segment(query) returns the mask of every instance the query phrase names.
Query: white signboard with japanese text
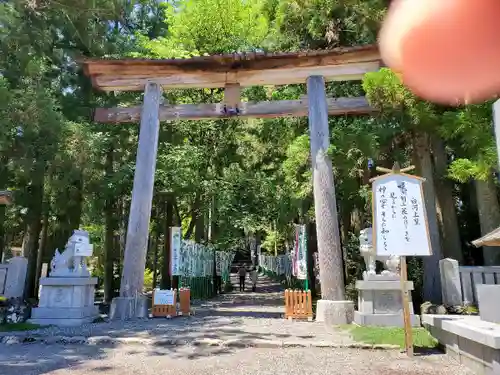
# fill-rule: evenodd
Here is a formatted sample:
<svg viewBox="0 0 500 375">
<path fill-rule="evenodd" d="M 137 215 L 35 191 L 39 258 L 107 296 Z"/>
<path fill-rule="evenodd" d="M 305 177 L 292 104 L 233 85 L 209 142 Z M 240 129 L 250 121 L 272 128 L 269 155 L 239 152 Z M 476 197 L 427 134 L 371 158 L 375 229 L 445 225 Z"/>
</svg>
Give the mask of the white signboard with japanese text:
<svg viewBox="0 0 500 375">
<path fill-rule="evenodd" d="M 377 256 L 430 256 L 432 252 L 429 234 L 422 186 L 423 180 L 414 176 L 402 174 L 387 174 L 374 179 L 372 184 L 373 200 L 373 216 L 374 220 L 373 227 L 374 244 Z"/>
<path fill-rule="evenodd" d="M 182 233 L 180 227 L 170 227 L 171 233 L 171 259 L 170 263 L 171 267 L 171 276 L 177 275 L 181 275 L 181 247 Z"/>
<path fill-rule="evenodd" d="M 164 290 L 156 289 L 154 292 L 154 299 L 153 304 L 156 305 L 174 305 L 174 291 L 172 290 Z"/>
</svg>

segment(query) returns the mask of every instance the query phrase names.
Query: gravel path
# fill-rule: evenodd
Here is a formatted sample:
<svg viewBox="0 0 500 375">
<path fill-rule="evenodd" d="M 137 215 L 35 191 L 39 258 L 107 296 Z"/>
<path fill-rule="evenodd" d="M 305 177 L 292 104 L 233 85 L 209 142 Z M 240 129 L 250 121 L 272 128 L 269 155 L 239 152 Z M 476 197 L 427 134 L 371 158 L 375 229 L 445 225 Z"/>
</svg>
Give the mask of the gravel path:
<svg viewBox="0 0 500 375">
<path fill-rule="evenodd" d="M 196 315 L 189 317 L 178 317 L 171 319 L 164 319 L 160 318 L 125 322 L 119 321 L 95 323 L 76 327 L 50 327 L 28 332 L 0 333 L 0 343 L 2 336 L 12 336 L 40 338 L 61 337 L 93 337 L 130 338 L 154 340 L 163 340 L 167 339 L 191 342 L 202 339 L 250 341 L 259 340 L 285 341 L 291 345 L 298 342 L 304 344 L 316 342 L 335 344 L 348 344 L 353 342 L 348 334 L 332 327 L 328 329 L 321 323 L 302 321 L 288 321 L 282 318 L 284 312 L 283 299 L 283 292 L 281 286 L 267 278 L 262 276 L 259 280 L 256 293 L 247 292 L 226 294 L 194 308 Z"/>
<path fill-rule="evenodd" d="M 171 374 L 194 375 L 204 374 L 217 375 L 247 375 L 302 375 L 306 374 L 325 375 L 337 374 L 376 375 L 474 375 L 458 365 L 450 361 L 443 355 L 409 358 L 395 351 L 376 351 L 345 349 L 264 349 L 250 348 L 246 349 L 185 347 L 172 349 L 128 345 L 123 347 L 103 348 L 88 346 L 48 346 L 34 344 L 11 347 L 16 348 L 8 353 L 0 351 L 0 375 L 87 375 L 91 374 L 110 375 L 167 375 Z"/>
<path fill-rule="evenodd" d="M 266 374 L 273 375 L 335 374 L 378 375 L 473 375 L 446 356 L 439 354 L 410 358 L 396 350 L 389 351 L 334 348 L 291 347 L 287 348 L 256 347 L 246 348 L 236 345 L 196 346 L 196 341 L 209 339 L 237 343 L 280 341 L 290 346 L 313 346 L 307 344 L 322 342 L 333 346 L 352 344 L 352 340 L 347 333 L 314 322 L 288 321 L 282 318 L 283 310 L 283 297 L 281 287 L 263 276 L 258 284 L 258 293 L 234 293 L 226 295 L 197 307 L 195 316 L 170 319 L 154 319 L 131 322 L 105 322 L 70 328 L 59 328 L 51 327 L 32 332 L 16 333 L 22 337 L 54 338 L 60 336 L 79 338 L 107 336 L 124 340 L 133 339 L 127 343 L 118 340 L 92 345 L 60 344 L 54 340 L 50 346 L 40 342 L 12 345 L 0 345 L 0 375 L 86 375 L 96 373 L 103 375 L 166 375 L 170 374 L 197 375 L 206 373 L 212 375 Z M 180 341 L 174 345 L 164 343 L 171 339 Z"/>
</svg>

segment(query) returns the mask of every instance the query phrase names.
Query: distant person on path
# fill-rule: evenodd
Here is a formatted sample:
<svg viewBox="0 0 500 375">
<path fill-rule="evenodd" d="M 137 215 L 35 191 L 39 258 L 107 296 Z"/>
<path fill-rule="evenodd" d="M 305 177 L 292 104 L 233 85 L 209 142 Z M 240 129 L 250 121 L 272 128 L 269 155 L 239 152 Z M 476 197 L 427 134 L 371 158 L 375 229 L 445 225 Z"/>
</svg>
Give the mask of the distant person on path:
<svg viewBox="0 0 500 375">
<path fill-rule="evenodd" d="M 252 284 L 252 292 L 256 292 L 256 287 L 258 276 L 258 275 L 256 267 L 253 267 L 252 271 L 250 273 L 250 277 Z"/>
<path fill-rule="evenodd" d="M 244 291 L 245 287 L 245 281 L 247 271 L 243 263 L 239 268 L 238 270 L 239 280 L 239 289 L 240 291 Z"/>
</svg>

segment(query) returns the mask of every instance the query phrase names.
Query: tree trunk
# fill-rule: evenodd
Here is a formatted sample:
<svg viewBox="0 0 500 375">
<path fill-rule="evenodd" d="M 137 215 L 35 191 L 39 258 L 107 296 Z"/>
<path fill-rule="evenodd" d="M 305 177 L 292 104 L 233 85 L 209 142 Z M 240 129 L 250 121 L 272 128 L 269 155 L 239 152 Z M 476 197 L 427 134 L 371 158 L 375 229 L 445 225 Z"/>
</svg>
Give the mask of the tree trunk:
<svg viewBox="0 0 500 375">
<path fill-rule="evenodd" d="M 6 243 L 5 238 L 6 233 L 5 231 L 6 205 L 0 205 L 0 263 L 2 263 L 5 250 Z M 8 158 L 3 155 L 0 159 L 0 190 L 4 190 L 9 185 L 7 185 L 9 181 L 8 176 L 8 167 L 7 169 L 8 162 Z"/>
<path fill-rule="evenodd" d="M 351 213 L 346 207 L 342 206 L 341 207 L 340 211 L 341 217 L 341 239 L 343 243 L 346 243 L 348 239 L 349 231 L 351 227 Z"/>
<path fill-rule="evenodd" d="M 171 273 L 170 269 L 171 265 L 170 263 L 171 253 L 170 228 L 173 224 L 174 219 L 172 198 L 168 197 L 164 203 L 165 209 L 164 232 L 163 261 L 161 271 L 161 281 L 160 285 L 161 289 L 171 289 Z"/>
<path fill-rule="evenodd" d="M 197 222 L 197 218 L 199 214 L 199 210 L 201 203 L 201 201 L 198 193 L 197 192 L 191 211 L 191 218 L 189 226 L 186 231 L 184 235 L 184 239 L 189 239 L 193 233 L 195 229 Z"/>
<path fill-rule="evenodd" d="M 436 203 L 437 217 L 442 240 L 443 252 L 443 256 L 457 260 L 461 264 L 463 264 L 463 255 L 454 196 L 453 191 L 454 183 L 446 178 L 447 168 L 447 158 L 444 144 L 442 140 L 435 136 L 432 139 L 433 158 L 435 167 L 436 177 L 434 181 L 436 193 Z"/>
<path fill-rule="evenodd" d="M 343 259 L 340 238 L 332 163 L 328 155 L 329 141 L 328 115 L 324 82 L 324 78 L 319 76 L 312 76 L 307 79 L 307 90 L 309 102 L 309 125 L 311 154 L 313 173 L 313 189 L 320 271 L 321 289 L 322 299 L 332 301 L 343 301 L 345 297 L 345 289 L 343 279 Z M 324 319 L 330 319 L 330 316 L 325 316 Z"/>
<path fill-rule="evenodd" d="M 481 231 L 481 235 L 485 235 L 495 229 L 500 225 L 500 209 L 498 200 L 496 187 L 492 177 L 491 176 L 488 180 L 484 181 L 475 180 L 476 199 L 478 208 L 479 219 Z M 484 265 L 489 266 L 496 265 L 500 265 L 500 249 L 497 247 L 484 246 L 483 251 Z"/>
<path fill-rule="evenodd" d="M 5 229 L 6 207 L 5 205 L 4 205 L 0 205 L 0 263 L 2 263 L 5 249 L 5 234 L 6 236 Z"/>
<path fill-rule="evenodd" d="M 423 293 L 424 301 L 430 301 L 434 303 L 440 303 L 442 298 L 441 293 L 441 286 L 439 265 L 439 261 L 442 257 L 441 241 L 439 231 L 436 208 L 436 200 L 434 186 L 434 173 L 430 151 L 428 134 L 424 133 L 415 134 L 413 140 L 415 164 L 422 177 L 427 180 L 423 183 L 424 199 L 428 222 L 428 226 L 431 244 L 432 255 L 424 257 L 424 274 Z"/>
<path fill-rule="evenodd" d="M 45 162 L 36 162 L 32 175 L 31 185 L 29 188 L 30 201 L 26 219 L 26 240 L 23 251 L 28 260 L 28 265 L 24 292 L 25 298 L 31 298 L 36 296 L 35 285 L 37 259 L 39 246 L 39 240 L 42 224 L 43 197 L 44 191 L 45 167 Z"/>
<path fill-rule="evenodd" d="M 114 279 L 115 243 L 115 232 L 117 224 L 115 217 L 115 209 L 116 205 L 115 196 L 110 192 L 106 192 L 106 197 L 104 211 L 105 227 L 104 250 L 104 302 L 109 304 L 114 296 Z M 106 152 L 105 169 L 105 179 L 111 179 L 114 172 L 113 168 L 114 150 L 113 144 Z"/>
<path fill-rule="evenodd" d="M 35 288 L 35 292 L 39 290 L 39 280 L 41 275 L 41 271 L 42 265 L 46 250 L 49 223 L 48 218 L 49 216 L 48 207 L 45 207 L 43 215 L 41 236 L 38 250 L 36 266 Z"/>
<path fill-rule="evenodd" d="M 205 229 L 205 219 L 204 215 L 201 211 L 197 216 L 195 228 L 194 232 L 195 240 L 196 243 L 202 243 L 204 239 Z"/>
</svg>

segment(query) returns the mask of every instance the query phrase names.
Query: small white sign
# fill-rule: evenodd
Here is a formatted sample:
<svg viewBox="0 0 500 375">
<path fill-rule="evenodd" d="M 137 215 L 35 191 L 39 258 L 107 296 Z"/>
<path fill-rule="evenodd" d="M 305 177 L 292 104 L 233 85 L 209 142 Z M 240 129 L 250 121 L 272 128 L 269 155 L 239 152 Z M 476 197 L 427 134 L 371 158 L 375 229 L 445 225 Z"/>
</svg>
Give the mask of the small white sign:
<svg viewBox="0 0 500 375">
<path fill-rule="evenodd" d="M 377 256 L 430 256 L 432 252 L 422 186 L 423 180 L 414 176 L 402 174 L 388 174 L 374 179 L 372 186 L 373 198 L 373 216 L 374 220 L 373 227 L 374 244 Z"/>
<path fill-rule="evenodd" d="M 93 254 L 93 244 L 85 243 L 75 243 L 74 248 L 74 256 L 87 257 L 91 257 Z"/>
<path fill-rule="evenodd" d="M 174 291 L 172 290 L 164 290 L 156 289 L 154 292 L 154 299 L 153 304 L 156 305 L 174 305 Z"/>
<path fill-rule="evenodd" d="M 181 227 L 171 227 L 171 256 L 170 264 L 171 268 L 171 276 L 177 275 L 181 275 L 181 244 L 182 236 Z"/>
</svg>

